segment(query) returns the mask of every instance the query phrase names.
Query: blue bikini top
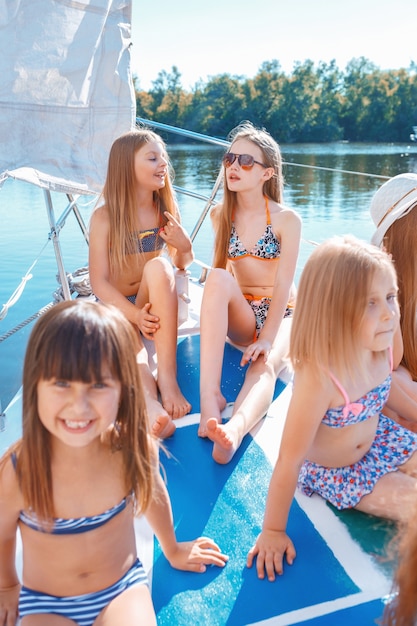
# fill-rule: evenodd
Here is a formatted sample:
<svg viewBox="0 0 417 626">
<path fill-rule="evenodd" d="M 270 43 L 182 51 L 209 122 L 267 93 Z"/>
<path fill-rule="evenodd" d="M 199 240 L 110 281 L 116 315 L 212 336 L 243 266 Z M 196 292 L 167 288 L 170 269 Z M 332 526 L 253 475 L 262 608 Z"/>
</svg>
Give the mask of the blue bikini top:
<svg viewBox="0 0 417 626">
<path fill-rule="evenodd" d="M 134 233 L 134 235 L 137 241 L 137 250 L 139 253 L 152 252 L 157 251 L 162 249 L 165 243 L 159 234 L 160 226 L 152 229 L 142 231 L 138 231 Z"/>
<path fill-rule="evenodd" d="M 332 428 L 339 428 L 363 422 L 381 412 L 388 398 L 391 385 L 391 374 L 388 375 L 386 379 L 355 402 L 350 402 L 348 395 L 346 391 L 338 379 L 330 372 L 328 372 L 331 379 L 343 396 L 346 403 L 342 406 L 328 409 L 321 422 Z M 393 354 L 392 347 L 388 347 L 388 351 L 391 373 L 393 369 Z"/>
<path fill-rule="evenodd" d="M 39 521 L 35 513 L 28 511 L 20 511 L 19 520 L 24 524 L 34 530 L 51 534 L 60 535 L 77 534 L 94 530 L 105 524 L 125 509 L 128 503 L 131 499 L 133 495 L 128 495 L 119 503 L 100 514 L 93 516 L 67 519 L 59 518 L 53 518 L 52 528 L 47 527 Z M 13 466 L 16 468 L 16 454 L 13 452 L 12 459 Z"/>
<path fill-rule="evenodd" d="M 45 528 L 45 525 L 38 522 L 36 515 L 30 512 L 21 511 L 19 515 L 20 521 L 34 530 L 59 535 L 78 534 L 94 530 L 105 524 L 119 513 L 125 509 L 129 500 L 129 496 L 124 498 L 121 502 L 102 513 L 91 517 L 85 517 L 65 519 L 61 518 L 54 518 L 52 528 Z"/>
<path fill-rule="evenodd" d="M 381 411 L 387 401 L 391 384 L 391 374 L 380 384 L 376 387 L 368 392 L 361 398 L 355 402 L 350 402 L 345 390 L 337 379 L 330 373 L 331 378 L 344 397 L 346 403 L 342 406 L 328 409 L 321 422 L 332 428 L 339 428 L 365 421 Z"/>
</svg>

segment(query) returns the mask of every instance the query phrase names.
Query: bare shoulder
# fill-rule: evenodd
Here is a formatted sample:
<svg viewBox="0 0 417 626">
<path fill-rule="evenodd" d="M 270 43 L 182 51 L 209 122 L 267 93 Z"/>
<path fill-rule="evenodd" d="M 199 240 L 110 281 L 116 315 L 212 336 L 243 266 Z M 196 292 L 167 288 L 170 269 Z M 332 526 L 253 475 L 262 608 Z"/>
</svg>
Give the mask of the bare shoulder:
<svg viewBox="0 0 417 626">
<path fill-rule="evenodd" d="M 213 224 L 217 224 L 221 213 L 223 208 L 223 204 L 219 203 L 212 208 L 210 212 L 210 217 L 212 221 Z"/>
<path fill-rule="evenodd" d="M 10 516 L 16 515 L 17 517 L 19 511 L 23 508 L 23 499 L 14 465 L 12 461 L 11 454 L 7 452 L 0 461 L 0 510 L 3 514 L 7 512 Z M 1 514 L 0 519 L 3 517 Z"/>
<path fill-rule="evenodd" d="M 297 369 L 294 375 L 293 386 L 293 392 L 291 402 L 293 410 L 298 414 L 306 415 L 309 420 L 320 423 L 323 416 L 330 406 L 333 392 L 333 387 L 330 378 L 325 377 L 320 375 L 313 366 L 303 365 L 303 367 Z"/>
<path fill-rule="evenodd" d="M 110 224 L 110 220 L 109 213 L 106 208 L 107 207 L 103 204 L 95 209 L 94 209 L 93 213 L 91 216 L 90 224 L 99 224 L 103 225 L 106 224 Z"/>
<path fill-rule="evenodd" d="M 110 230 L 110 221 L 108 212 L 104 206 L 99 206 L 101 207 L 96 208 L 91 216 L 89 232 L 90 234 L 90 244 L 94 245 L 96 241 L 97 242 L 106 242 L 109 236 Z"/>
<path fill-rule="evenodd" d="M 270 205 L 269 205 L 272 224 L 278 223 L 285 223 L 297 225 L 301 225 L 301 218 L 299 214 L 294 210 L 289 208 L 284 205 L 274 202 L 270 201 Z"/>
<path fill-rule="evenodd" d="M 272 227 L 277 236 L 282 240 L 290 238 L 294 243 L 300 240 L 302 223 L 301 218 L 296 211 L 274 202 L 270 204 L 270 211 Z"/>
</svg>

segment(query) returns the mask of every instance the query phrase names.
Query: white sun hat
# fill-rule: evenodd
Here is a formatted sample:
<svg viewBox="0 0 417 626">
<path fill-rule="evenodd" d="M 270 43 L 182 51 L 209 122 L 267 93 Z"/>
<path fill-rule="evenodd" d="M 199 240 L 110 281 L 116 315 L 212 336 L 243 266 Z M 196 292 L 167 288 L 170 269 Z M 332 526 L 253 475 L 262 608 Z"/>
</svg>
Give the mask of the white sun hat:
<svg viewBox="0 0 417 626">
<path fill-rule="evenodd" d="M 376 230 L 371 241 L 375 245 L 380 246 L 384 236 L 390 226 L 398 219 L 406 215 L 417 202 L 417 174 L 413 173 L 404 173 L 396 176 L 385 182 L 377 191 L 372 199 L 370 209 L 371 216 L 376 226 Z"/>
</svg>

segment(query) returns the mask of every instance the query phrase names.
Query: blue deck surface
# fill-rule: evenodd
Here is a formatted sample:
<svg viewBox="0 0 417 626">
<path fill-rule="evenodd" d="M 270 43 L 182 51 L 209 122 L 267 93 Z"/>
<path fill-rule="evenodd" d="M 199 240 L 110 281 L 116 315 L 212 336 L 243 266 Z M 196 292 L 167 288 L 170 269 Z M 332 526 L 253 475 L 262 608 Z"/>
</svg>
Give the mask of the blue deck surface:
<svg viewBox="0 0 417 626">
<path fill-rule="evenodd" d="M 211 443 L 197 437 L 197 425 L 180 428 L 174 437 L 166 443 L 171 458 L 161 457 L 167 476 L 167 484 L 172 501 L 177 535 L 181 541 L 205 534 L 212 537 L 231 558 L 224 569 L 212 568 L 206 574 L 198 575 L 174 571 L 156 548 L 153 576 L 153 598 L 160 625 L 212 624 L 236 626 L 247 624 L 358 592 L 358 588 L 348 576 L 304 513 L 294 500 L 290 513 L 289 526 L 298 551 L 304 556 L 285 568 L 285 574 L 273 583 L 257 578 L 255 570 L 246 568 L 246 555 L 261 528 L 267 490 L 272 469 L 262 450 L 252 438 L 248 437 L 230 464 L 223 466 L 214 463 L 211 456 Z"/>
<path fill-rule="evenodd" d="M 199 334 L 182 338 L 179 342 L 177 350 L 178 374 L 178 381 L 183 392 L 192 406 L 192 413 L 200 413 L 199 381 L 200 339 Z M 235 399 L 242 385 L 245 373 L 248 366 L 241 368 L 240 363 L 242 353 L 237 349 L 228 343 L 225 345 L 222 376 L 222 392 L 226 398 L 227 402 L 233 402 Z M 277 380 L 274 397 L 275 399 L 286 385 L 279 380 Z"/>
<path fill-rule="evenodd" d="M 373 625 L 382 614 L 383 605 L 380 599 L 367 599 L 339 562 L 322 536 L 295 500 L 290 511 L 289 528 L 299 555 L 292 566 L 286 566 L 284 574 L 273 583 L 257 579 L 256 570 L 246 568 L 246 556 L 261 528 L 267 491 L 272 468 L 262 449 L 249 435 L 229 465 L 218 465 L 211 459 L 212 443 L 197 436 L 197 423 L 178 428 L 173 438 L 164 442 L 169 454 L 161 453 L 161 461 L 165 472 L 172 503 L 178 540 L 187 540 L 203 535 L 213 537 L 230 559 L 224 570 L 213 567 L 201 575 L 176 571 L 171 568 L 155 542 L 152 592 L 159 626 L 206 626 L 242 626 L 267 620 L 268 624 L 302 623 L 313 626 Z M 193 412 L 199 412 L 199 383 L 198 378 L 199 336 L 185 338 L 179 344 L 179 383 L 193 405 Z M 225 364 L 222 381 L 222 390 L 229 402 L 234 400 L 242 383 L 244 371 L 239 365 L 240 353 L 228 344 L 225 349 Z M 349 596 L 353 607 L 339 606 Z M 285 387 L 278 381 L 275 396 Z M 293 616 L 301 611 L 300 619 Z M 289 622 L 285 621 L 287 614 L 291 616 Z"/>
</svg>

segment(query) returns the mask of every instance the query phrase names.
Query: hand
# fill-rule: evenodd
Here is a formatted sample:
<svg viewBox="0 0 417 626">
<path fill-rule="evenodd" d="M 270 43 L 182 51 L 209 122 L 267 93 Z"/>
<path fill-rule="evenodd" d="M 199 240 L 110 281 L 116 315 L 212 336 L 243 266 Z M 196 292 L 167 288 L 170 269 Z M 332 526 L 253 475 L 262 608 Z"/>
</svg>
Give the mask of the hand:
<svg viewBox="0 0 417 626">
<path fill-rule="evenodd" d="M 172 567 L 177 569 L 202 573 L 206 571 L 206 565 L 215 565 L 221 567 L 225 565 L 228 560 L 228 556 L 224 555 L 217 544 L 209 538 L 205 537 L 201 537 L 195 540 L 186 542 L 178 542 L 175 547 L 175 551 L 166 556 Z"/>
<path fill-rule="evenodd" d="M 258 357 L 262 354 L 264 355 L 264 361 L 266 361 L 270 352 L 272 347 L 270 341 L 259 339 L 253 343 L 248 346 L 243 354 L 241 361 L 241 367 L 245 366 L 249 361 L 256 361 Z"/>
<path fill-rule="evenodd" d="M 263 530 L 258 537 L 255 544 L 248 553 L 247 562 L 247 566 L 251 567 L 256 556 L 257 558 L 256 566 L 258 577 L 262 580 L 266 573 L 269 581 L 275 581 L 275 574 L 283 574 L 283 559 L 285 554 L 288 565 L 293 563 L 296 553 L 294 546 L 291 540 L 284 531 L 279 531 Z"/>
<path fill-rule="evenodd" d="M 159 233 L 161 237 L 166 243 L 180 251 L 184 252 L 190 248 L 191 248 L 191 242 L 189 237 L 185 230 L 170 212 L 165 211 L 164 214 L 167 219 L 165 226 L 160 229 Z"/>
<path fill-rule="evenodd" d="M 18 615 L 18 602 L 20 590 L 20 583 L 7 589 L 0 590 L 0 626 L 16 626 Z"/>
<path fill-rule="evenodd" d="M 151 303 L 146 303 L 143 308 L 139 309 L 139 320 L 137 324 L 141 332 L 144 337 L 150 340 L 154 340 L 154 335 L 160 327 L 159 322 L 159 317 L 155 316 L 150 313 Z"/>
</svg>

